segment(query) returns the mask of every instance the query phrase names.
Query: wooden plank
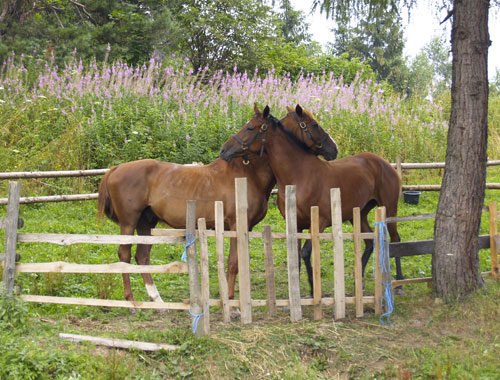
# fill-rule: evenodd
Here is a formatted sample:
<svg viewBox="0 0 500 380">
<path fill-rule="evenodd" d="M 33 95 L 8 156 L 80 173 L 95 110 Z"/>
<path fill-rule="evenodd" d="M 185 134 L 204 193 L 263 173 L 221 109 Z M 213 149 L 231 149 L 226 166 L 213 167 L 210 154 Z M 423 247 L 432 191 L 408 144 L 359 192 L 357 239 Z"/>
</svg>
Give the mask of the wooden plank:
<svg viewBox="0 0 500 380">
<path fill-rule="evenodd" d="M 334 296 L 335 300 L 334 309 L 334 316 L 335 320 L 343 319 L 346 315 L 345 277 L 344 260 L 344 249 L 342 227 L 342 215 L 340 189 L 338 188 L 334 188 L 330 190 L 331 204 L 332 231 L 334 262 Z"/>
<path fill-rule="evenodd" d="M 428 213 L 426 214 L 417 215 L 411 216 L 400 216 L 387 218 L 387 223 L 396 222 L 404 222 L 420 220 L 432 219 L 435 218 L 436 214 L 434 213 Z"/>
<path fill-rule="evenodd" d="M 151 231 L 153 236 L 185 236 L 185 229 L 152 229 Z M 250 231 L 248 235 L 250 239 L 263 239 L 263 233 L 259 231 Z M 286 239 L 286 232 L 272 232 L 271 235 L 272 239 Z M 311 239 L 311 234 L 308 232 L 297 232 L 297 239 Z M 364 232 L 360 234 L 362 239 L 374 239 L 376 235 L 372 232 Z M 236 238 L 237 234 L 236 231 L 224 231 L 223 236 L 226 238 Z M 319 240 L 331 240 L 332 238 L 331 233 L 319 233 Z M 342 236 L 344 240 L 352 240 L 353 234 L 351 233 L 343 233 Z M 215 237 L 217 233 L 213 230 L 207 230 L 206 233 L 207 237 Z"/>
<path fill-rule="evenodd" d="M 236 226 L 237 236 L 239 289 L 241 320 L 242 324 L 248 324 L 252 322 L 251 288 L 250 279 L 249 241 L 248 230 L 248 222 L 247 211 L 248 207 L 247 194 L 247 178 L 235 178 L 236 205 Z"/>
<path fill-rule="evenodd" d="M 18 242 L 27 242 L 31 243 L 35 242 L 44 243 L 49 243 L 61 245 L 86 244 L 86 243 L 99 244 L 185 244 L 185 239 L 181 237 L 163 236 L 114 235 L 78 234 L 52 234 L 30 233 L 24 233 L 22 234 L 18 234 Z"/>
<path fill-rule="evenodd" d="M 16 265 L 16 272 L 19 273 L 109 273 L 168 273 L 188 273 L 188 268 L 186 263 L 182 262 L 177 262 L 161 265 L 136 265 L 123 262 L 119 262 L 108 264 L 80 264 L 57 261 L 59 262 L 39 263 L 24 263 Z"/>
<path fill-rule="evenodd" d="M 8 172 L 0 173 L 0 180 L 10 179 L 35 178 L 48 178 L 71 177 L 94 176 L 103 175 L 110 169 L 108 168 L 104 169 L 77 170 L 61 171 L 47 171 L 25 172 Z"/>
<path fill-rule="evenodd" d="M 492 278 L 499 281 L 499 254 L 497 242 L 494 237 L 498 235 L 498 217 L 497 202 L 489 202 L 489 209 L 490 241 L 490 248 L 491 264 L 491 268 Z"/>
<path fill-rule="evenodd" d="M 19 203 L 21 184 L 17 182 L 9 182 L 8 189 L 7 221 L 5 228 L 5 252 L 3 276 L 4 287 L 7 295 L 11 295 L 14 288 L 15 274 L 16 256 L 17 234 L 17 228 L 19 216 Z"/>
<path fill-rule="evenodd" d="M 320 242 L 319 239 L 319 210 L 318 206 L 311 206 L 311 224 L 310 231 L 311 235 L 312 251 L 313 282 L 313 301 L 314 299 L 313 317 L 316 321 L 322 319 L 321 299 L 322 295 L 321 276 Z"/>
<path fill-rule="evenodd" d="M 55 202 L 72 201 L 76 201 L 93 200 L 98 198 L 98 193 L 93 193 L 89 194 L 62 195 L 43 196 L 23 197 L 20 198 L 20 204 L 44 203 Z M 7 198 L 0 198 L 0 205 L 7 204 Z"/>
<path fill-rule="evenodd" d="M 146 342 L 134 341 L 112 338 L 105 338 L 90 336 L 73 334 L 63 333 L 59 333 L 59 337 L 63 339 L 69 340 L 73 342 L 90 342 L 98 345 L 112 348 L 129 349 L 137 349 L 145 351 L 162 351 L 160 350 L 170 351 L 175 350 L 179 348 L 179 346 L 165 344 Z"/>
<path fill-rule="evenodd" d="M 95 299 L 88 298 L 66 297 L 28 295 L 24 294 L 19 297 L 26 302 L 73 305 L 103 307 L 116 307 L 138 309 L 176 310 L 189 310 L 190 302 L 149 302 L 117 300 Z M 267 304 L 267 300 L 258 300 L 254 299 L 252 302 L 252 307 L 265 307 Z M 277 307 L 290 307 L 290 299 L 276 300 Z M 321 303 L 327 306 L 334 305 L 334 298 L 330 297 L 323 297 Z M 302 306 L 313 306 L 314 299 L 307 298 L 299 300 Z M 374 304 L 374 296 L 363 296 L 363 304 Z M 220 299 L 210 299 L 210 306 L 215 307 L 220 307 L 221 303 Z M 229 307 L 240 307 L 239 300 L 229 300 Z M 353 297 L 345 297 L 345 304 L 355 304 L 355 298 Z"/>
<path fill-rule="evenodd" d="M 434 240 L 425 240 L 423 241 L 400 242 L 394 243 L 390 243 L 390 257 L 401 257 L 418 255 L 433 254 L 434 252 Z M 478 249 L 485 249 L 490 248 L 490 235 L 480 235 L 478 238 Z"/>
<path fill-rule="evenodd" d="M 189 278 L 190 300 L 190 307 L 189 309 L 194 318 L 202 313 L 201 296 L 199 273 L 197 258 L 196 244 L 194 243 L 186 248 Z M 196 221 L 196 202 L 191 200 L 187 201 L 186 216 L 186 234 L 191 241 L 196 235 L 195 227 Z M 193 332 L 198 336 L 203 335 L 203 330 L 198 324 L 198 328 Z"/>
<path fill-rule="evenodd" d="M 198 228 L 200 252 L 201 289 L 201 303 L 204 315 L 200 318 L 199 327 L 203 329 L 203 335 L 210 333 L 210 318 L 209 301 L 210 295 L 209 272 L 209 268 L 208 245 L 206 233 L 206 222 L 205 218 L 198 218 Z"/>
<path fill-rule="evenodd" d="M 276 298 L 275 279 L 274 262 L 272 244 L 271 231 L 271 227 L 268 225 L 264 225 L 262 233 L 263 233 L 263 238 L 265 261 L 266 288 L 267 290 L 267 301 L 268 313 L 269 317 L 273 317 L 277 314 Z"/>
<path fill-rule="evenodd" d="M 432 277 L 425 277 L 421 278 L 408 279 L 400 280 L 393 280 L 391 285 L 393 289 L 394 288 L 398 286 L 403 285 L 418 283 L 432 283 Z M 491 272 L 482 272 L 481 275 L 484 279 L 484 277 L 489 277 L 491 276 Z"/>
<path fill-rule="evenodd" d="M 362 300 L 363 294 L 363 287 L 362 264 L 362 248 L 360 236 L 361 232 L 360 209 L 361 208 L 357 207 L 353 209 L 353 231 L 354 236 L 353 240 L 354 246 L 354 276 L 355 284 L 354 282 L 356 305 L 356 317 L 359 318 L 363 317 L 364 313 Z"/>
<path fill-rule="evenodd" d="M 116 307 L 136 309 L 146 309 L 169 310 L 189 310 L 189 304 L 181 302 L 149 302 L 117 300 L 99 299 L 68 297 L 42 296 L 34 295 L 26 295 L 24 294 L 19 296 L 23 301 L 41 303 L 87 306 L 108 307 Z"/>
<path fill-rule="evenodd" d="M 285 191 L 286 222 L 287 244 L 288 283 L 290 304 L 290 318 L 292 322 L 299 321 L 302 317 L 302 312 L 300 302 L 300 287 L 299 264 L 298 250 L 297 229 L 296 193 L 296 189 L 295 185 L 287 185 Z"/>
<path fill-rule="evenodd" d="M 379 225 L 375 224 L 375 234 L 377 237 L 375 238 L 374 251 L 375 273 L 375 315 L 382 315 L 382 297 L 383 293 L 382 280 L 382 272 L 380 258 L 380 250 L 379 233 L 381 233 Z M 381 211 L 378 207 L 375 212 L 375 222 L 377 223 L 381 222 L 382 218 Z"/>
<path fill-rule="evenodd" d="M 216 247 L 217 263 L 219 287 L 219 293 L 221 302 L 223 321 L 226 324 L 230 322 L 230 313 L 228 293 L 228 287 L 225 270 L 224 237 L 224 218 L 223 201 L 215 201 L 215 227 Z"/>
</svg>

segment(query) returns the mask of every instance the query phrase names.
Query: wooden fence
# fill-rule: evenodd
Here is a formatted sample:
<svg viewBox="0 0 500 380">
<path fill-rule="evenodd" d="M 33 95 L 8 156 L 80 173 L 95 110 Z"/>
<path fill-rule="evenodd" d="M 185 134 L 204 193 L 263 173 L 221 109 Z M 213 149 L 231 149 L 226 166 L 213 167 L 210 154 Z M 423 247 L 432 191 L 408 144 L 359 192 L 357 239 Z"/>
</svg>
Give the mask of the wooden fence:
<svg viewBox="0 0 500 380">
<path fill-rule="evenodd" d="M 8 172 L 0 173 L 0 180 L 47 178 L 81 177 L 88 176 L 99 176 L 104 174 L 110 169 L 92 169 L 88 170 L 49 171 L 27 172 Z M 19 202 L 23 204 L 32 203 L 57 202 L 91 200 L 97 199 L 98 193 L 91 193 L 87 194 L 56 195 L 46 196 L 21 197 Z M 403 163 L 399 158 L 397 162 L 392 164 L 397 170 L 402 179 L 403 170 L 428 169 L 441 169 L 445 167 L 445 162 L 427 163 Z M 429 185 L 402 185 L 402 191 L 408 190 L 429 191 L 440 191 L 442 185 L 436 184 Z M 500 189 L 500 183 L 486 183 L 486 189 Z M 500 166 L 500 160 L 487 161 L 487 166 Z M 7 198 L 0 198 L 0 205 L 7 205 Z"/>
<path fill-rule="evenodd" d="M 380 315 L 383 309 L 382 298 L 383 289 L 381 269 L 379 240 L 375 238 L 375 294 L 371 296 L 364 295 L 361 271 L 361 240 L 365 238 L 374 239 L 377 233 L 361 233 L 360 212 L 359 208 L 354 209 L 353 233 L 343 233 L 342 228 L 340 193 L 339 189 L 331 189 L 332 233 L 319 233 L 318 207 L 312 207 L 311 230 L 307 233 L 297 233 L 295 186 L 286 186 L 286 232 L 271 232 L 270 226 L 264 226 L 262 232 L 249 232 L 247 224 L 247 186 L 245 177 L 236 180 L 236 195 L 237 222 L 236 231 L 224 231 L 223 202 L 215 202 L 215 230 L 207 230 L 205 220 L 200 218 L 195 231 L 195 201 L 189 201 L 187 205 L 187 229 L 154 229 L 151 236 L 51 234 L 18 233 L 19 198 L 20 184 L 11 182 L 9 186 L 9 198 L 7 218 L 2 221 L 1 227 L 6 229 L 6 249 L 4 259 L 4 282 L 7 293 L 13 293 L 15 273 L 29 272 L 83 273 L 189 273 L 190 302 L 136 302 L 101 299 L 39 296 L 23 294 L 21 298 L 26 301 L 33 302 L 114 307 L 191 310 L 192 314 L 201 316 L 197 334 L 208 334 L 210 317 L 209 306 L 221 307 L 224 322 L 230 322 L 230 307 L 239 307 L 241 312 L 241 323 L 247 324 L 252 322 L 252 308 L 267 306 L 269 315 L 275 315 L 278 307 L 289 307 L 291 321 L 302 320 L 302 306 L 313 306 L 315 319 L 321 319 L 324 305 L 333 307 L 334 319 L 341 319 L 346 317 L 346 304 L 354 304 L 356 317 L 363 317 L 365 304 L 374 304 L 375 314 Z M 104 244 L 186 244 L 186 236 L 197 234 L 200 254 L 201 287 L 200 284 L 196 245 L 190 245 L 187 249 L 187 264 L 179 262 L 162 265 L 144 266 L 121 263 L 90 265 L 61 262 L 43 263 L 16 263 L 16 242 L 43 242 L 64 245 L 85 243 Z M 249 239 L 262 239 L 265 257 L 267 298 L 263 299 L 252 298 L 249 258 Z M 315 291 L 312 299 L 300 297 L 299 268 L 297 239 L 312 239 L 312 257 Z M 224 238 L 236 237 L 238 242 L 239 288 L 239 299 L 229 300 L 224 265 Z M 276 299 L 272 239 L 287 239 L 288 299 Z M 333 297 L 322 297 L 319 240 L 333 240 L 334 282 Z M 355 253 L 355 296 L 346 296 L 344 269 L 344 243 L 346 239 L 353 240 Z M 220 299 L 211 299 L 209 293 L 208 248 L 207 237 L 215 237 Z M 378 208 L 376 212 L 376 221 L 385 221 L 385 208 Z"/>
<path fill-rule="evenodd" d="M 478 236 L 478 249 L 490 249 L 491 265 L 491 270 L 486 272 L 481 273 L 483 277 L 491 277 L 497 280 L 499 279 L 499 265 L 500 243 L 500 236 L 498 233 L 498 209 L 497 202 L 491 201 L 488 207 L 483 208 L 483 212 L 489 212 L 489 235 L 482 235 Z M 390 251 L 390 257 L 405 257 L 409 256 L 434 254 L 434 240 L 424 240 L 422 241 L 411 241 L 394 243 L 390 243 L 389 247 Z M 385 222 L 408 222 L 416 220 L 432 219 L 435 218 L 435 214 L 424 214 L 424 215 L 393 217 L 387 218 Z M 419 283 L 423 282 L 432 283 L 432 277 L 397 280 L 392 281 L 392 287 L 413 283 Z"/>
</svg>

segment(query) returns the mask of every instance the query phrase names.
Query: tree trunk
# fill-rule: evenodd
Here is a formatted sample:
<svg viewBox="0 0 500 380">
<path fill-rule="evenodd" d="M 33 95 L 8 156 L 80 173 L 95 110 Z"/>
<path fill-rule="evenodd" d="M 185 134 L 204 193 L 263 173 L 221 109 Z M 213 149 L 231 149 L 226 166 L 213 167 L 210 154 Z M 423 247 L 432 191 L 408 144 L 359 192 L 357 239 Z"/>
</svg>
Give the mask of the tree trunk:
<svg viewBox="0 0 500 380">
<path fill-rule="evenodd" d="M 486 173 L 488 128 L 487 121 L 488 99 L 487 54 L 489 45 L 488 22 L 489 0 L 454 0 L 454 7 L 452 33 L 452 106 L 448 138 L 445 169 L 435 222 L 435 253 L 432 259 L 432 271 L 434 288 L 438 296 L 448 301 L 462 297 L 485 285 L 480 274 L 478 252 L 478 237 L 482 206 L 484 201 Z"/>
</svg>

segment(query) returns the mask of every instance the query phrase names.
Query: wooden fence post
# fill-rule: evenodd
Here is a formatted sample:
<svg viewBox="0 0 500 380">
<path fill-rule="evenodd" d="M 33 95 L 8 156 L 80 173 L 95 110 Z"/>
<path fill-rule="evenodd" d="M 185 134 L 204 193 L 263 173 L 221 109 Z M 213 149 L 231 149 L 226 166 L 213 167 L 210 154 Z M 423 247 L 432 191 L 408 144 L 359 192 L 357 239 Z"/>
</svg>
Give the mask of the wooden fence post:
<svg viewBox="0 0 500 380">
<path fill-rule="evenodd" d="M 15 278 L 16 252 L 17 234 L 19 211 L 19 201 L 21 184 L 18 182 L 9 182 L 8 191 L 7 219 L 5 221 L 5 255 L 4 262 L 3 281 L 7 296 L 13 293 Z"/>
<path fill-rule="evenodd" d="M 397 156 L 396 161 L 396 170 L 398 174 L 400 179 L 400 184 L 399 195 L 400 199 L 403 195 L 402 186 L 403 181 L 402 180 L 402 160 L 400 156 Z"/>
<path fill-rule="evenodd" d="M 285 189 L 286 227 L 286 247 L 287 255 L 288 277 L 288 297 L 290 301 L 290 319 L 292 322 L 296 322 L 302 319 L 302 309 L 300 305 L 300 284 L 299 261 L 299 252 L 297 234 L 297 209 L 296 190 L 295 185 L 287 185 Z"/>
<path fill-rule="evenodd" d="M 490 244 L 491 266 L 492 279 L 499 280 L 499 254 L 498 247 L 494 238 L 495 235 L 498 235 L 498 215 L 497 202 L 493 201 L 489 203 L 489 214 L 490 236 Z"/>
<path fill-rule="evenodd" d="M 208 247 L 206 229 L 206 222 L 205 218 L 198 218 L 198 235 L 200 250 L 200 260 L 201 282 L 201 304 L 204 314 L 199 321 L 204 335 L 209 333 L 210 329 L 210 312 L 209 308 L 210 298 L 209 273 L 208 251 Z"/>
<path fill-rule="evenodd" d="M 388 286 L 385 284 L 391 284 L 391 288 L 392 286 L 392 278 L 391 271 L 384 268 L 383 272 L 382 273 L 382 283 L 383 287 Z M 383 207 L 380 207 L 380 214 L 381 220 L 385 225 L 386 223 L 386 210 L 385 206 L 381 206 Z M 386 257 L 384 258 L 384 262 L 386 263 L 389 268 L 390 266 L 390 252 L 386 249 L 385 252 Z M 386 302 L 384 312 L 388 312 L 387 308 L 388 306 Z M 385 289 L 382 289 L 382 292 L 385 293 Z"/>
<path fill-rule="evenodd" d="M 273 253 L 272 246 L 271 227 L 268 225 L 264 225 L 262 230 L 265 259 L 266 286 L 267 290 L 267 299 L 268 313 L 269 317 L 275 316 L 277 312 L 276 299 L 275 278 Z"/>
<path fill-rule="evenodd" d="M 383 231 L 380 231 L 380 227 L 377 223 L 375 226 L 375 240 L 374 249 L 375 275 L 375 315 L 381 315 L 382 303 L 382 291 L 383 293 L 382 284 L 382 274 L 380 258 L 380 244 L 378 236 Z M 377 208 L 375 211 L 375 223 L 381 222 L 382 216 L 381 209 Z"/>
<path fill-rule="evenodd" d="M 318 206 L 311 206 L 311 224 L 310 231 L 311 235 L 312 251 L 313 282 L 313 302 L 314 306 L 313 313 L 313 317 L 316 321 L 322 319 L 321 299 L 322 297 L 321 270 L 320 248 L 319 233 L 319 210 Z"/>
<path fill-rule="evenodd" d="M 196 248 L 196 244 L 193 243 L 187 247 L 187 258 L 189 278 L 190 296 L 190 312 L 194 315 L 200 315 L 202 312 L 200 284 Z M 196 201 L 187 201 L 186 220 L 186 233 L 190 240 L 196 238 Z M 194 333 L 199 336 L 204 335 L 203 326 L 198 325 L 198 327 Z"/>
<path fill-rule="evenodd" d="M 239 288 L 241 319 L 242 324 L 250 324 L 252 321 L 251 289 L 250 282 L 249 236 L 247 210 L 248 206 L 247 193 L 247 178 L 235 178 L 236 209 L 236 221 L 238 256 Z"/>
<path fill-rule="evenodd" d="M 363 317 L 364 313 L 363 306 L 363 286 L 362 263 L 361 231 L 360 214 L 360 207 L 353 208 L 353 231 L 354 254 L 355 258 L 354 265 L 354 281 L 355 295 L 356 317 L 359 318 Z"/>
<path fill-rule="evenodd" d="M 331 200 L 332 232 L 333 242 L 334 264 L 334 316 L 335 320 L 341 319 L 345 318 L 346 313 L 345 312 L 346 305 L 345 298 L 345 284 L 344 261 L 344 250 L 342 224 L 341 201 L 340 192 L 340 188 L 333 188 L 330 190 Z"/>
<path fill-rule="evenodd" d="M 302 312 L 300 302 L 300 287 L 299 264 L 298 249 L 297 226 L 296 201 L 296 189 L 295 185 L 287 185 L 285 193 L 286 219 L 287 256 L 288 276 L 288 282 L 290 306 L 290 316 L 292 323 L 302 319 Z"/>
<path fill-rule="evenodd" d="M 230 322 L 230 312 L 228 294 L 228 287 L 224 263 L 225 259 L 224 248 L 224 218 L 223 201 L 215 201 L 215 223 L 216 245 L 217 262 L 219 285 L 219 290 L 222 307 L 223 321 L 226 324 Z"/>
</svg>

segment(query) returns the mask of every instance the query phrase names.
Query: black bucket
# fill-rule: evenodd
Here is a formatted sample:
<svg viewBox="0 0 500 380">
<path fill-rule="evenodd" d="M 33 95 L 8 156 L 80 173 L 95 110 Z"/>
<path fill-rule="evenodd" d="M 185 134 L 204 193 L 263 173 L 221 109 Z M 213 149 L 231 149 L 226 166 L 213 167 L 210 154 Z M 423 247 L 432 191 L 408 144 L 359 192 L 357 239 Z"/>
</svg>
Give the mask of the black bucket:
<svg viewBox="0 0 500 380">
<path fill-rule="evenodd" d="M 405 203 L 414 205 L 418 205 L 421 192 L 419 191 L 403 191 L 404 201 Z"/>
</svg>

